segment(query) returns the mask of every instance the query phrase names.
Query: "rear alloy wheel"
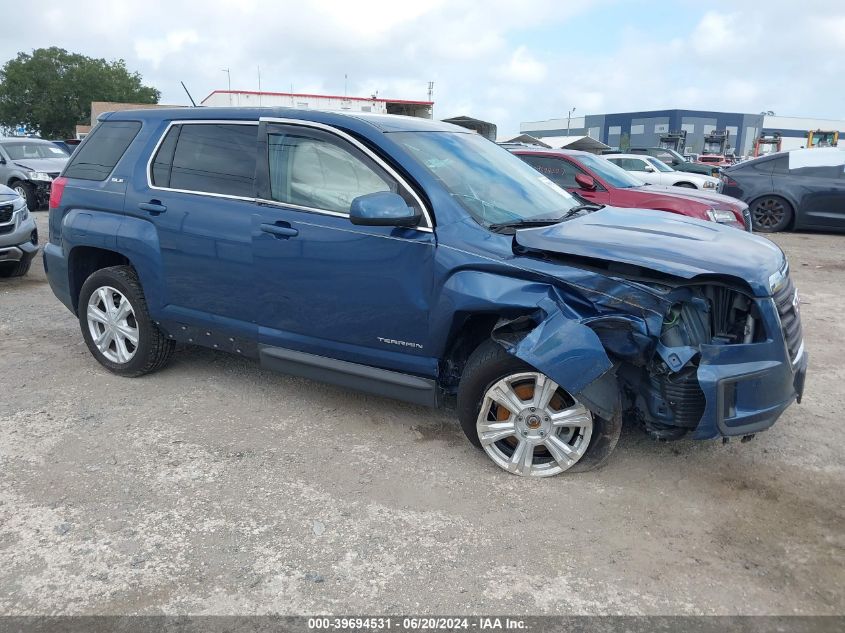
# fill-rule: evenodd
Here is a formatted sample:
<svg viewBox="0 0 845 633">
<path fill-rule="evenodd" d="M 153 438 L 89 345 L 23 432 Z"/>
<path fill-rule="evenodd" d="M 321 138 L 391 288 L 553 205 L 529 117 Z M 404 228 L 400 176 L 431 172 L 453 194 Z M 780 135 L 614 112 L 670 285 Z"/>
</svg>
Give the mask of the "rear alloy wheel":
<svg viewBox="0 0 845 633">
<path fill-rule="evenodd" d="M 512 374 L 501 379 L 487 389 L 476 423 L 478 437 L 486 453 L 500 467 L 517 475 L 542 477 L 556 475 L 574 466 L 584 455 L 589 445 L 593 428 L 593 416 L 585 407 L 543 374 L 535 371 Z"/>
<path fill-rule="evenodd" d="M 81 330 L 88 348 L 97 361 L 114 373 L 122 376 L 135 377 L 154 371 L 164 366 L 174 351 L 175 344 L 157 326 L 150 317 L 142 289 L 136 273 L 132 267 L 123 265 L 104 268 L 95 272 L 85 281 L 80 292 L 78 313 Z"/>
<path fill-rule="evenodd" d="M 785 200 L 777 196 L 766 196 L 753 202 L 751 206 L 751 214 L 753 230 L 761 232 L 779 232 L 786 228 L 791 222 L 793 215 L 793 210 L 790 204 Z"/>
</svg>

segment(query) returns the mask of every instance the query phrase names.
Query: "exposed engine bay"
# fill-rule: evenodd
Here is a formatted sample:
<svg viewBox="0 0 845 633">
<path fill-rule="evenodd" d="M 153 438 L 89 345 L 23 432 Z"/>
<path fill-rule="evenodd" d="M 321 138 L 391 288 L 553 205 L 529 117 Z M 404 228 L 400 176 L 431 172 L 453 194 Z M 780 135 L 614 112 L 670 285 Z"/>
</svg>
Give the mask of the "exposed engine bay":
<svg viewBox="0 0 845 633">
<path fill-rule="evenodd" d="M 678 439 L 697 427 L 707 404 L 697 376 L 701 345 L 721 346 L 752 343 L 764 338 L 763 328 L 758 327 L 755 301 L 733 288 L 713 284 L 667 289 L 666 297 L 673 303 L 664 318 L 659 338 L 652 352 L 642 363 L 630 358 L 622 360 L 617 373 L 623 388 L 628 416 L 637 419 L 649 434 L 658 439 Z"/>
</svg>

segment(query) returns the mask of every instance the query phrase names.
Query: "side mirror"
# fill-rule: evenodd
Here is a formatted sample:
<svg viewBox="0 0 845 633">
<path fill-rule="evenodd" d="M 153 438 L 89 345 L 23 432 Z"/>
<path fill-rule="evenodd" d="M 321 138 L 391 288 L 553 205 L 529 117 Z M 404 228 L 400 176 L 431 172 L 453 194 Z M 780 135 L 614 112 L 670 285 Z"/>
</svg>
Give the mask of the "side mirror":
<svg viewBox="0 0 845 633">
<path fill-rule="evenodd" d="M 597 186 L 595 179 L 591 176 L 586 174 L 580 173 L 575 174 L 575 180 L 579 187 L 584 190 L 592 191 L 596 190 Z"/>
<path fill-rule="evenodd" d="M 349 216 L 352 223 L 356 225 L 375 226 L 392 226 L 413 227 L 419 223 L 421 215 L 418 211 L 408 206 L 404 199 L 398 194 L 391 192 L 376 192 L 356 197 L 351 203 Z"/>
<path fill-rule="evenodd" d="M 654 167 L 650 165 L 646 165 L 644 169 L 645 172 L 652 172 L 652 173 L 656 171 Z"/>
</svg>

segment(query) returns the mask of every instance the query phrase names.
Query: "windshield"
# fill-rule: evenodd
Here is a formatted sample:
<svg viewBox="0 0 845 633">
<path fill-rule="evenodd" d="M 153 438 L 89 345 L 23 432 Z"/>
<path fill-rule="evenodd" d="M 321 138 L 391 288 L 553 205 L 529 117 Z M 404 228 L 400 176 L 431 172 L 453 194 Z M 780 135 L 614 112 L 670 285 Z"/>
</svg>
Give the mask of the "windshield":
<svg viewBox="0 0 845 633">
<path fill-rule="evenodd" d="M 51 143 L 33 142 L 13 142 L 11 143 L 4 143 L 3 147 L 12 160 L 38 159 L 49 158 L 66 158 L 70 155 L 57 146 Z"/>
<path fill-rule="evenodd" d="M 390 134 L 392 138 L 417 159 L 476 220 L 485 225 L 535 219 L 561 218 L 569 209 L 579 205 L 578 200 L 510 152 L 477 134 L 445 132 L 401 132 Z"/>
<path fill-rule="evenodd" d="M 649 163 L 653 165 L 658 171 L 663 172 L 670 172 L 674 171 L 673 169 L 658 159 L 652 157 L 648 157 L 647 159 Z"/>
<path fill-rule="evenodd" d="M 628 172 L 610 161 L 592 154 L 581 154 L 576 157 L 579 162 L 592 171 L 612 187 L 619 188 L 631 188 L 643 186 L 645 183 Z"/>
</svg>

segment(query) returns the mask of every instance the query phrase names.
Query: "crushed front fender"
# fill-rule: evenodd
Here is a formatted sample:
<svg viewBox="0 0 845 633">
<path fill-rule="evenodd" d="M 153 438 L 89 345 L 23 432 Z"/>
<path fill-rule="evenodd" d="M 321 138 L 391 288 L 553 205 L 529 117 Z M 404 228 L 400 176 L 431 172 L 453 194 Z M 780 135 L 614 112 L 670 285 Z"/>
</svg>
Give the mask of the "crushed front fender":
<svg viewBox="0 0 845 633">
<path fill-rule="evenodd" d="M 547 298 L 540 302 L 538 314 L 499 320 L 491 336 L 510 353 L 536 368 L 551 378 L 573 396 L 580 396 L 589 405 L 604 417 L 611 417 L 617 408 L 618 392 L 612 373 L 613 365 L 596 333 L 571 314 L 565 314 L 554 300 Z M 599 384 L 590 389 L 599 380 Z"/>
</svg>

